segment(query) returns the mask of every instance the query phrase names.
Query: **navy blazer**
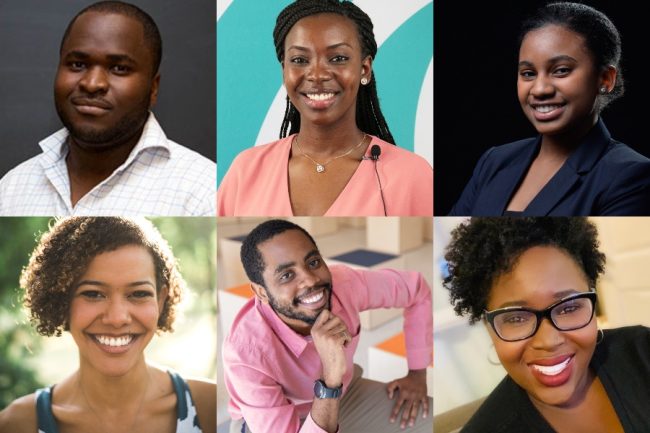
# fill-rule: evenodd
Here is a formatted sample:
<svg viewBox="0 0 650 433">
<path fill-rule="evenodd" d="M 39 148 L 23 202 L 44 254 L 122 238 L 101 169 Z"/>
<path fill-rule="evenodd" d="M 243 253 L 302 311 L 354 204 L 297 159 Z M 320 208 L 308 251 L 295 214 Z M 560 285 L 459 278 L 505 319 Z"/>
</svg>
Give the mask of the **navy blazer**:
<svg viewBox="0 0 650 433">
<path fill-rule="evenodd" d="M 650 160 L 622 143 L 613 140 L 603 121 L 599 119 L 580 145 L 521 214 L 525 216 L 547 216 L 650 215 Z M 461 216 L 501 216 L 539 151 L 542 135 L 489 149 L 480 159 L 460 198 L 451 210 L 450 215 Z"/>
</svg>

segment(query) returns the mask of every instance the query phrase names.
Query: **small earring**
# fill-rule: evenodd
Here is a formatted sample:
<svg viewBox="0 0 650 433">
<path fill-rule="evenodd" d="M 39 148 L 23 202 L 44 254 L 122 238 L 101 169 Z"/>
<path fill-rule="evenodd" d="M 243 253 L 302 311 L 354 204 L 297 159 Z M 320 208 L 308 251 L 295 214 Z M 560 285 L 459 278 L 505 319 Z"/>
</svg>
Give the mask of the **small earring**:
<svg viewBox="0 0 650 433">
<path fill-rule="evenodd" d="M 600 93 L 601 94 L 605 95 L 604 94 L 608 93 L 608 91 L 607 87 L 603 86 L 599 89 Z"/>
<path fill-rule="evenodd" d="M 363 85 L 367 85 L 368 83 L 368 79 L 364 77 L 361 80 L 361 84 Z"/>
</svg>

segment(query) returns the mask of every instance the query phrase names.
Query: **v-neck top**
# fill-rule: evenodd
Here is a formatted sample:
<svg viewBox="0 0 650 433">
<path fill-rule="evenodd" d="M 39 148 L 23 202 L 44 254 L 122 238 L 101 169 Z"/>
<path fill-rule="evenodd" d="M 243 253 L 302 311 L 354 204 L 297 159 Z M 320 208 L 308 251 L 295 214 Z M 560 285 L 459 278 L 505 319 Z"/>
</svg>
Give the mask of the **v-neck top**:
<svg viewBox="0 0 650 433">
<path fill-rule="evenodd" d="M 624 144 L 613 139 L 600 118 L 580 144 L 558 171 L 540 191 L 522 212 L 522 216 L 587 216 L 610 215 L 650 215 L 650 160 Z M 470 181 L 449 214 L 456 216 L 501 216 L 526 174 L 541 146 L 542 135 L 492 148 L 481 157 Z"/>
<path fill-rule="evenodd" d="M 383 216 L 382 192 L 388 216 L 433 216 L 433 170 L 426 160 L 420 156 L 370 135 L 371 139 L 364 158 L 344 188 L 323 216 Z M 217 215 L 222 216 L 293 216 L 289 191 L 288 164 L 294 135 L 268 144 L 247 149 L 238 155 L 230 167 L 218 189 L 217 196 Z M 370 149 L 377 144 L 382 151 L 377 162 L 370 159 Z M 381 181 L 381 191 L 377 178 Z"/>
<path fill-rule="evenodd" d="M 626 433 L 650 433 L 650 414 L 648 410 L 650 402 L 650 328 L 639 326 L 633 326 L 608 330 L 604 330 L 604 337 L 601 343 L 596 346 L 590 365 L 600 380 Z M 461 433 L 556 433 L 552 427 L 534 406 L 524 389 L 507 376 L 489 396 L 461 431 Z"/>
<path fill-rule="evenodd" d="M 172 381 L 173 387 L 177 398 L 176 413 L 177 420 L 175 433 L 202 433 L 199 423 L 196 409 L 187 382 L 176 372 L 169 371 L 168 373 Z M 36 404 L 38 428 L 38 433 L 59 433 L 56 421 L 52 411 L 52 394 L 54 386 L 36 390 Z"/>
</svg>

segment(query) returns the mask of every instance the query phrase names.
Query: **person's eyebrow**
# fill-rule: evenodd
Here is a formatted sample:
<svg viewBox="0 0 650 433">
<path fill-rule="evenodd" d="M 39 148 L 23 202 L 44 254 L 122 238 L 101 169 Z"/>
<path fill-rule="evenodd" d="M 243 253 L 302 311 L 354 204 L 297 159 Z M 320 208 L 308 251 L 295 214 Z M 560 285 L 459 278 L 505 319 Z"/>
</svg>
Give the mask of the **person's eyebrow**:
<svg viewBox="0 0 650 433">
<path fill-rule="evenodd" d="M 115 63 L 124 62 L 133 64 L 137 64 L 137 61 L 132 57 L 126 54 L 109 54 L 105 56 L 110 62 Z M 75 50 L 69 52 L 65 54 L 64 58 L 67 59 L 73 58 L 76 59 L 87 59 L 91 57 L 91 54 L 81 51 Z"/>
<path fill-rule="evenodd" d="M 295 266 L 295 262 L 288 262 L 286 263 L 282 263 L 278 265 L 275 269 L 274 274 L 277 274 L 282 272 L 288 268 Z"/>
<path fill-rule="evenodd" d="M 80 51 L 70 51 L 66 53 L 65 54 L 64 58 L 73 58 L 86 59 L 90 57 L 88 53 Z"/>
<path fill-rule="evenodd" d="M 327 49 L 334 49 L 342 46 L 346 46 L 350 48 L 352 48 L 352 46 L 346 42 L 339 42 L 341 43 L 334 44 L 327 47 Z"/>
<path fill-rule="evenodd" d="M 565 61 L 575 63 L 579 62 L 576 59 L 571 56 L 567 55 L 558 55 L 548 59 L 547 64 L 553 64 Z M 533 63 L 529 61 L 525 60 L 518 62 L 518 68 L 525 67 L 534 67 Z"/>
<path fill-rule="evenodd" d="M 125 62 L 135 64 L 137 63 L 137 61 L 131 57 L 125 54 L 110 54 L 105 57 L 109 60 L 109 61 L 117 63 L 121 62 Z"/>
<path fill-rule="evenodd" d="M 297 264 L 294 262 L 285 262 L 287 263 L 282 263 L 277 266 L 274 271 L 274 275 L 280 273 L 288 268 L 295 266 Z M 319 251 L 316 249 L 309 251 L 304 257 L 303 261 L 306 261 L 311 257 L 315 255 L 320 255 Z"/>
<path fill-rule="evenodd" d="M 554 299 L 559 300 L 570 295 L 580 293 L 580 291 L 572 289 L 564 290 L 565 291 L 556 292 L 553 296 Z M 506 302 L 502 304 L 496 309 L 500 309 L 508 307 L 517 306 L 525 306 L 529 305 L 527 301 L 521 300 Z"/>
<path fill-rule="evenodd" d="M 288 46 L 287 51 L 288 51 L 292 49 L 302 51 L 311 51 L 308 48 L 296 45 L 293 45 L 289 47 Z"/>
<path fill-rule="evenodd" d="M 346 42 L 341 42 L 325 47 L 329 50 L 337 48 L 342 46 L 346 46 L 350 48 L 354 48 L 351 45 Z M 302 46 L 296 45 L 292 45 L 286 49 L 288 50 L 286 51 L 293 49 L 301 51 L 309 51 L 311 50 L 307 48 Z"/>
<path fill-rule="evenodd" d="M 110 286 L 106 283 L 101 281 L 95 280 L 81 280 L 76 286 L 77 288 L 85 285 L 102 287 L 103 288 Z M 152 286 L 150 287 L 155 288 L 155 285 L 151 281 L 145 280 L 137 280 L 126 285 L 130 288 L 132 287 L 136 287 L 144 285 Z"/>
<path fill-rule="evenodd" d="M 310 258 L 314 256 L 315 255 L 320 255 L 320 253 L 317 249 L 313 249 L 315 250 L 312 250 L 306 254 L 303 260 L 306 261 Z"/>
</svg>

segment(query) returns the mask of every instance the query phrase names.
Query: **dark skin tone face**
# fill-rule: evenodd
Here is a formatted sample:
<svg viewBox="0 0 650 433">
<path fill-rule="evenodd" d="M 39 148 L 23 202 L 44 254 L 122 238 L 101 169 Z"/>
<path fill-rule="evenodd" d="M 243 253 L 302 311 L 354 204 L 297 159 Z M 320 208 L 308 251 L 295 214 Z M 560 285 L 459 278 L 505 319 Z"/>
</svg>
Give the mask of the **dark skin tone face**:
<svg viewBox="0 0 650 433">
<path fill-rule="evenodd" d="M 285 40 L 285 55 L 283 65 L 283 80 L 289 96 L 301 115 L 301 129 L 311 123 L 320 126 L 328 126 L 339 121 L 355 129 L 356 98 L 362 76 L 370 79 L 372 59 L 368 56 L 363 57 L 356 25 L 349 19 L 337 14 L 318 14 L 303 18 L 296 23 L 289 32 Z"/>
<path fill-rule="evenodd" d="M 315 245 L 300 230 L 287 230 L 258 245 L 259 250 L 262 256 L 265 266 L 263 275 L 266 288 L 252 282 L 252 288 L 261 301 L 270 305 L 282 320 L 295 331 L 307 335 L 319 314 L 324 310 L 330 308 L 331 288 L 331 274 Z"/>
<path fill-rule="evenodd" d="M 62 122 L 70 132 L 69 146 L 70 150 L 66 160 L 71 182 L 73 205 L 86 193 L 109 175 L 124 162 L 139 139 L 148 116 L 148 111 L 156 102 L 160 78 L 159 74 L 154 74 L 153 54 L 145 39 L 142 26 L 137 20 L 123 15 L 92 12 L 87 12 L 78 17 L 63 44 L 54 85 L 55 105 Z"/>
<path fill-rule="evenodd" d="M 337 198 L 356 170 L 369 142 L 356 125 L 356 110 L 357 96 L 362 78 L 370 80 L 372 73 L 372 57 L 363 55 L 357 27 L 352 20 L 338 14 L 324 13 L 301 18 L 291 29 L 285 40 L 285 53 L 282 65 L 283 81 L 290 99 L 300 113 L 301 125 L 298 138 L 300 150 L 294 139 L 289 166 L 289 189 L 293 212 L 297 215 L 323 215 Z M 326 166 L 322 174 L 315 171 L 315 164 L 305 154 Z"/>
<path fill-rule="evenodd" d="M 542 136 L 541 149 L 508 206 L 508 210 L 523 211 L 558 171 L 598 119 L 598 93 L 603 87 L 609 92 L 614 86 L 616 78 L 616 69 L 613 65 L 601 70 L 595 63 L 593 54 L 589 50 L 583 36 L 560 25 L 547 25 L 530 32 L 525 36 L 520 47 L 517 86 L 519 100 L 524 113 L 531 123 Z"/>
</svg>

